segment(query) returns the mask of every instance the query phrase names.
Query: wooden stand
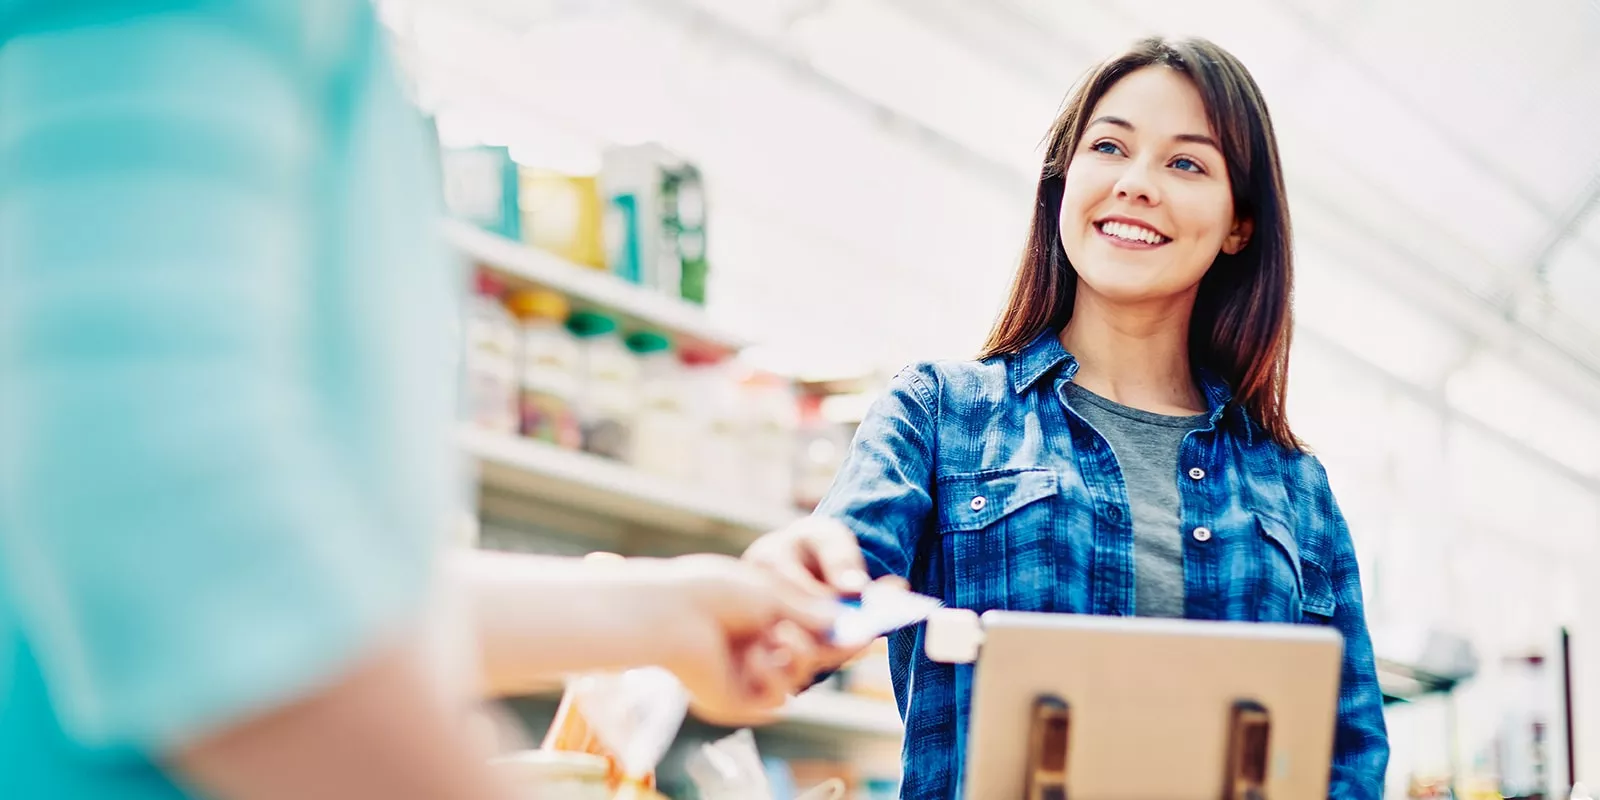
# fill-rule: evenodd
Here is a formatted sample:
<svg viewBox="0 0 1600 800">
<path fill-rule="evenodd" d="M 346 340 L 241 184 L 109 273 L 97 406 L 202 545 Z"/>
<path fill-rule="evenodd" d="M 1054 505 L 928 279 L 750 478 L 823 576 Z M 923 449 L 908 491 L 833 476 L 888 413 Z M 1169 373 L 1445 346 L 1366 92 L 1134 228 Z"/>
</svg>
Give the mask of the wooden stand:
<svg viewBox="0 0 1600 800">
<path fill-rule="evenodd" d="M 1070 744 L 1070 705 L 1055 695 L 1042 695 L 1034 701 L 1029 739 L 1025 799 L 1030 800 L 1067 800 L 1067 767 Z M 1234 702 L 1230 715 L 1226 761 L 1221 796 L 1223 800 L 1268 800 L 1265 788 L 1270 740 L 1270 715 L 1265 707 L 1251 699 Z"/>
</svg>

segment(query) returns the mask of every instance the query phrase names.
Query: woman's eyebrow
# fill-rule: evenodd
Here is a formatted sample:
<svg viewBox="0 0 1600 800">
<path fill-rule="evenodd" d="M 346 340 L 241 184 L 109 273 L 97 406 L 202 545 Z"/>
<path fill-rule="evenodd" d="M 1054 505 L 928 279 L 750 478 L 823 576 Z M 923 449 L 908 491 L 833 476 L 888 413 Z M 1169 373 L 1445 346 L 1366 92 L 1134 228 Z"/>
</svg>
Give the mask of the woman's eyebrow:
<svg viewBox="0 0 1600 800">
<path fill-rule="evenodd" d="M 1214 138 L 1205 134 L 1178 134 L 1172 138 L 1176 141 L 1195 143 L 1208 146 L 1220 152 L 1223 150 Z M 1091 127 L 1098 124 L 1107 124 L 1123 128 L 1131 132 L 1137 130 L 1131 122 L 1119 117 L 1107 115 L 1098 117 L 1091 121 L 1087 127 Z"/>
</svg>

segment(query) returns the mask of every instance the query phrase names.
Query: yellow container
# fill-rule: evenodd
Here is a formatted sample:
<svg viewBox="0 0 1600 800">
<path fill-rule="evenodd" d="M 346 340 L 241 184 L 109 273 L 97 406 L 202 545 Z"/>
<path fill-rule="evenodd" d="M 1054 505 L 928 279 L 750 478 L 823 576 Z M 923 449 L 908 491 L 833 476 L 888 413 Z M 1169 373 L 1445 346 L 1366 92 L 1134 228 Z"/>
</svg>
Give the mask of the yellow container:
<svg viewBox="0 0 1600 800">
<path fill-rule="evenodd" d="M 521 168 L 519 200 L 522 238 L 527 244 L 547 250 L 575 263 L 601 270 L 607 269 L 604 236 L 604 210 L 597 176 L 571 176 L 544 170 Z"/>
</svg>

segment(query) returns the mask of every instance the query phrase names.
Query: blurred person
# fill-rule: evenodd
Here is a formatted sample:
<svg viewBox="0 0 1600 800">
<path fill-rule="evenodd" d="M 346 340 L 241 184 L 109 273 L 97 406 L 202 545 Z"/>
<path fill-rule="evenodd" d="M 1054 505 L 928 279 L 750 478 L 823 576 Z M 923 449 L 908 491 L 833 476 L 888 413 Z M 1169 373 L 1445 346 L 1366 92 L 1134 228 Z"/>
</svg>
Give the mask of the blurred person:
<svg viewBox="0 0 1600 800">
<path fill-rule="evenodd" d="M 449 583 L 464 584 L 490 690 L 530 675 L 661 662 L 675 671 L 708 709 L 773 708 L 814 664 L 828 615 L 764 570 L 722 557 L 600 564 L 483 553 L 448 555 L 441 535 L 461 496 L 452 440 L 455 381 L 450 323 L 463 280 L 436 240 L 437 188 L 424 127 L 399 90 L 371 8 L 361 0 L 49 0 L 0 0 L 0 478 L 0 798 L 103 798 L 486 798 L 502 796 L 464 734 L 463 688 L 444 683 L 429 633 Z"/>
<path fill-rule="evenodd" d="M 1074 91 L 1049 134 L 1030 233 L 1010 297 L 977 361 L 922 363 L 902 370 L 866 416 L 835 483 L 811 519 L 758 539 L 746 556 L 802 584 L 856 587 L 870 576 L 897 575 L 951 607 L 1331 625 L 1345 642 L 1330 796 L 1380 798 L 1389 751 L 1353 543 L 1322 466 L 1292 433 L 1284 409 L 1292 321 L 1290 222 L 1273 128 L 1261 91 L 1238 59 L 1209 41 L 1146 39 L 1094 69 Z M 957 797 L 965 756 L 972 671 L 926 659 L 921 626 L 892 636 L 891 658 L 898 702 L 906 718 L 904 798 Z"/>
</svg>

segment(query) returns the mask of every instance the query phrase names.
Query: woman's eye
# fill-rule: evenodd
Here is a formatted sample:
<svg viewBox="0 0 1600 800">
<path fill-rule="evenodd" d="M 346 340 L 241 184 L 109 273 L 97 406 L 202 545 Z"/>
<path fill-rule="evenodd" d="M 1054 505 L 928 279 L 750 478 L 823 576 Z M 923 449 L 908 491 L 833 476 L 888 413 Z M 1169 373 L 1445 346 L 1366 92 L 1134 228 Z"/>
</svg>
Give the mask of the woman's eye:
<svg viewBox="0 0 1600 800">
<path fill-rule="evenodd" d="M 1170 165 L 1177 169 L 1197 173 L 1204 174 L 1205 170 L 1196 162 L 1190 159 L 1181 157 L 1174 160 Z"/>
<path fill-rule="evenodd" d="M 1107 140 L 1098 142 L 1091 145 L 1090 151 L 1108 154 L 1117 155 L 1122 153 L 1121 148 L 1113 142 Z"/>
</svg>

